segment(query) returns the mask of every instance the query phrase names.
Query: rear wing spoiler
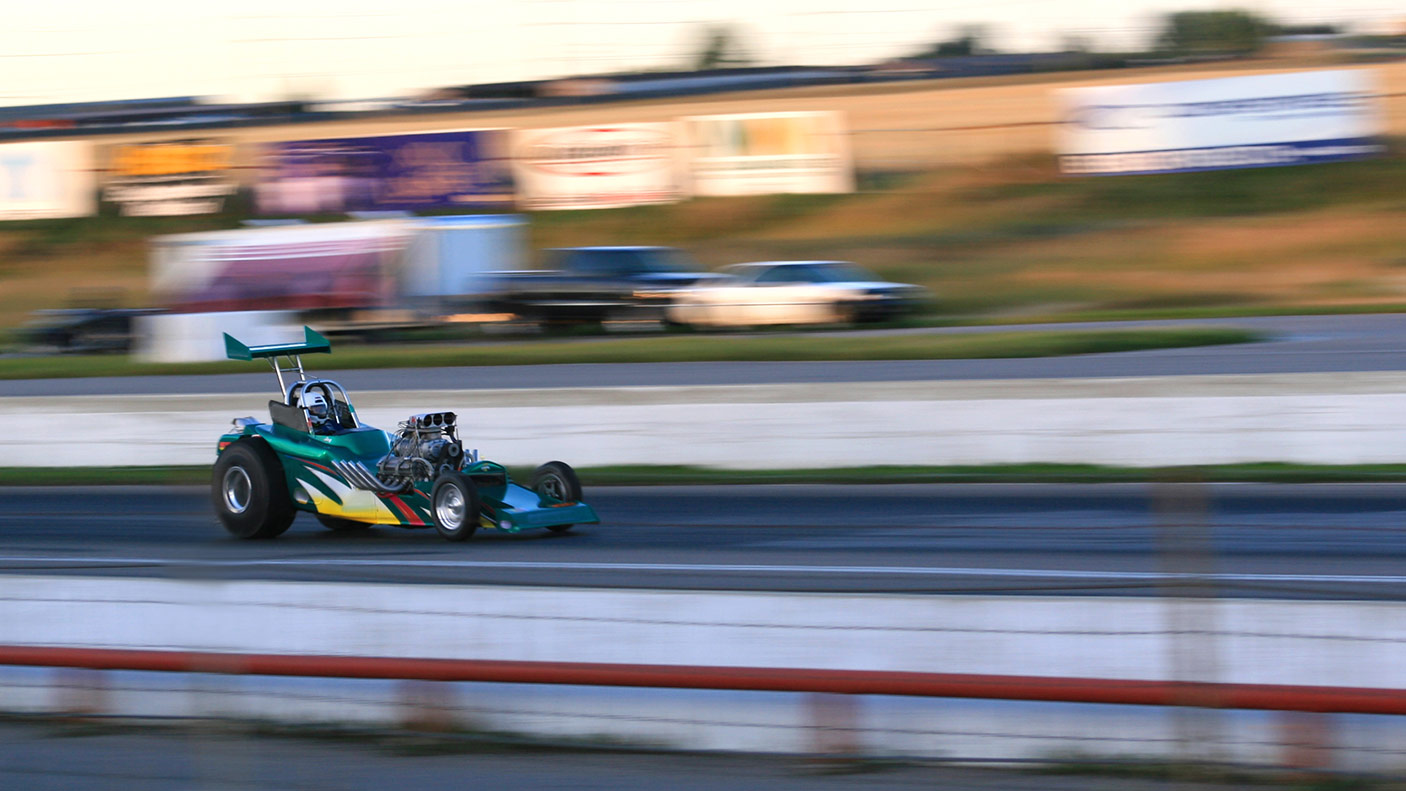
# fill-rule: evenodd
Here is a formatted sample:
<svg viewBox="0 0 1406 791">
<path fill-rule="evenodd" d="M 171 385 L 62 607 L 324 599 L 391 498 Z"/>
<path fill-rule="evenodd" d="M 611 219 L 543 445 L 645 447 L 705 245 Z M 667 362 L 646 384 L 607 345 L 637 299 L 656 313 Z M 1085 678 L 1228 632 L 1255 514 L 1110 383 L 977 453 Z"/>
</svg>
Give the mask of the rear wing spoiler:
<svg viewBox="0 0 1406 791">
<path fill-rule="evenodd" d="M 300 342 L 254 346 L 248 346 L 227 333 L 223 334 L 227 358 L 234 360 L 246 361 L 263 358 L 289 357 L 312 353 L 331 353 L 330 342 L 324 337 L 309 327 L 304 326 L 304 342 Z"/>
</svg>

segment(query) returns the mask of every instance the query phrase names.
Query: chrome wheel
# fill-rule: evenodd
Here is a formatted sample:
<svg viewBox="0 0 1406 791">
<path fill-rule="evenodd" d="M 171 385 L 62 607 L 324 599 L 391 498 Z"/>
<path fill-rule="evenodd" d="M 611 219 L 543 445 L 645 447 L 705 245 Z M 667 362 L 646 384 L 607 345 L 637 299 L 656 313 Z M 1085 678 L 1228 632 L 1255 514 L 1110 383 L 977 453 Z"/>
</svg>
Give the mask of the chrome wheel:
<svg viewBox="0 0 1406 791">
<path fill-rule="evenodd" d="M 445 472 L 438 477 L 431 491 L 432 515 L 434 526 L 441 536 L 448 540 L 457 542 L 466 540 L 476 532 L 482 519 L 481 504 L 477 487 L 471 478 L 459 472 Z"/>
<path fill-rule="evenodd" d="M 248 473 L 242 466 L 232 466 L 224 474 L 222 487 L 225 506 L 232 514 L 242 514 L 249 508 L 252 494 L 252 483 Z"/>
<path fill-rule="evenodd" d="M 566 501 L 569 499 L 566 494 L 567 488 L 565 481 L 559 476 L 554 474 L 549 474 L 542 477 L 538 482 L 537 489 L 539 494 L 545 495 L 555 500 L 562 501 Z"/>
<path fill-rule="evenodd" d="M 532 489 L 542 500 L 542 506 L 568 505 L 579 502 L 582 497 L 580 482 L 574 470 L 564 462 L 550 461 L 540 466 L 535 470 L 532 481 Z M 571 524 L 545 525 L 549 531 L 561 533 L 570 530 Z"/>
<path fill-rule="evenodd" d="M 462 491 L 456 485 L 447 485 L 441 489 L 435 503 L 435 514 L 438 524 L 448 531 L 456 531 L 462 528 L 466 518 L 466 501 Z"/>
</svg>

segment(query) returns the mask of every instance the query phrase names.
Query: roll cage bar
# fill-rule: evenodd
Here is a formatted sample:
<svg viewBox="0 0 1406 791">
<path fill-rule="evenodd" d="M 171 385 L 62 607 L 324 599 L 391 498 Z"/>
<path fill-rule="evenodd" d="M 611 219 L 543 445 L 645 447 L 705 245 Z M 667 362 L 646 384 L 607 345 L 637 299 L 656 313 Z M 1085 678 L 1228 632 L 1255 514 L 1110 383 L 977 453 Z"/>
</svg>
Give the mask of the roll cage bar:
<svg viewBox="0 0 1406 791">
<path fill-rule="evenodd" d="M 339 413 L 339 420 L 344 415 L 349 418 L 353 427 L 359 425 L 345 389 L 337 382 L 325 379 L 308 379 L 302 360 L 302 354 L 331 352 L 330 341 L 305 324 L 303 342 L 248 346 L 227 333 L 223 334 L 227 358 L 235 360 L 250 361 L 256 359 L 265 359 L 269 361 L 277 378 L 280 396 L 288 406 L 298 406 L 297 396 L 310 385 L 325 386 L 334 403 L 339 401 L 347 407 L 346 413 Z M 284 374 L 296 375 L 296 379 L 285 382 Z"/>
</svg>

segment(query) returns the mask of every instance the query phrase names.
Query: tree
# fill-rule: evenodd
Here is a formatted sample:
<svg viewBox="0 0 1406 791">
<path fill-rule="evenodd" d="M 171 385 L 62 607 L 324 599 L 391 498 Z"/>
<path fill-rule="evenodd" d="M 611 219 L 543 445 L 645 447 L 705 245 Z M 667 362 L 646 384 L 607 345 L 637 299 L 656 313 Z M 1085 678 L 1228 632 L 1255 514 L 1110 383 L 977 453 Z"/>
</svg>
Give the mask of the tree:
<svg viewBox="0 0 1406 791">
<path fill-rule="evenodd" d="M 1250 53 L 1258 50 L 1273 29 L 1273 25 L 1254 13 L 1242 10 L 1218 10 L 1214 11 L 1189 11 L 1174 13 L 1164 17 L 1163 27 L 1156 40 L 1158 50 L 1180 54 Z"/>
<path fill-rule="evenodd" d="M 921 59 L 938 57 L 965 56 L 989 53 L 993 51 L 986 46 L 987 30 L 981 25 L 963 25 L 956 36 L 929 46 L 911 57 Z"/>
<path fill-rule="evenodd" d="M 1064 53 L 1088 54 L 1094 52 L 1096 48 L 1095 42 L 1088 36 L 1084 34 L 1065 32 L 1060 35 L 1060 42 L 1058 46 L 1058 51 Z"/>
<path fill-rule="evenodd" d="M 702 41 L 697 54 L 693 60 L 693 68 L 699 71 L 752 65 L 753 60 L 742 44 L 738 29 L 732 24 L 715 23 L 707 26 L 701 36 Z"/>
</svg>

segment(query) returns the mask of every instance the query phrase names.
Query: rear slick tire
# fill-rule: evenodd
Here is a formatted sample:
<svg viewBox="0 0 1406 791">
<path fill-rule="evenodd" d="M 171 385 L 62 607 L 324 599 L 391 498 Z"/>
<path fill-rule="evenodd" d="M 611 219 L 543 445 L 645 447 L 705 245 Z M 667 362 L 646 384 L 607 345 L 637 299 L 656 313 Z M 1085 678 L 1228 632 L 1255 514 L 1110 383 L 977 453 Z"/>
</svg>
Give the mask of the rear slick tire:
<svg viewBox="0 0 1406 791">
<path fill-rule="evenodd" d="M 212 473 L 212 504 L 218 519 L 228 532 L 241 539 L 268 539 L 276 537 L 288 529 L 296 514 L 286 486 L 282 465 L 273 451 L 260 440 L 245 439 L 228 446 L 218 458 Z"/>
<path fill-rule="evenodd" d="M 459 472 L 445 472 L 436 479 L 431 494 L 431 513 L 435 529 L 446 540 L 460 542 L 468 539 L 479 527 L 481 503 L 476 485 L 467 475 Z"/>
</svg>

